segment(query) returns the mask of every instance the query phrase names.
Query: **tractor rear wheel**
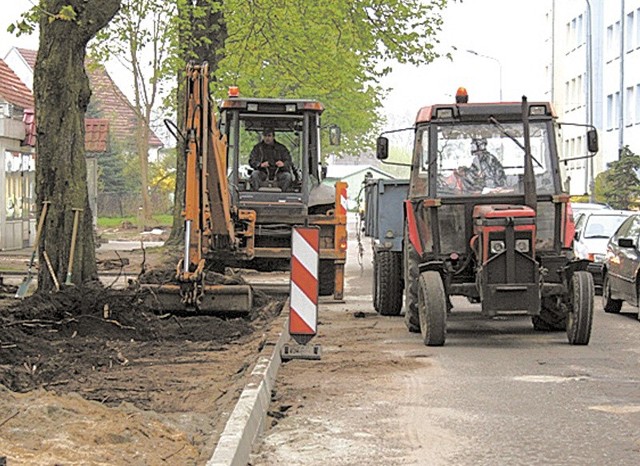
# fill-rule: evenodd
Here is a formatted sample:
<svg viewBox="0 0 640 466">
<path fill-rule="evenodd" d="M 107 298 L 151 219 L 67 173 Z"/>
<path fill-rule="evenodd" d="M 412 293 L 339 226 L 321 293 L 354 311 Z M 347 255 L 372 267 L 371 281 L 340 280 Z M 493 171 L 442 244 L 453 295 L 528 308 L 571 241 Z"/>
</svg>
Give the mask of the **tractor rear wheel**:
<svg viewBox="0 0 640 466">
<path fill-rule="evenodd" d="M 373 300 L 375 309 L 380 315 L 389 316 L 397 316 L 401 314 L 404 283 L 402 277 L 402 258 L 401 253 L 392 251 L 377 251 L 374 257 L 374 295 Z"/>
<path fill-rule="evenodd" d="M 618 299 L 611 299 L 611 291 L 608 274 L 607 276 L 606 273 L 603 279 L 602 292 L 602 298 L 603 308 L 606 313 L 619 313 L 622 307 L 623 301 Z"/>
<path fill-rule="evenodd" d="M 588 345 L 592 327 L 593 315 L 593 308 L 595 291 L 593 277 L 588 271 L 579 271 L 574 273 L 571 280 L 569 309 L 567 325 L 567 334 L 569 343 L 573 345 Z"/>
<path fill-rule="evenodd" d="M 416 333 L 420 332 L 420 322 L 418 314 L 418 293 L 420 272 L 419 270 L 420 256 L 410 241 L 405 226 L 404 245 L 404 250 L 405 258 L 404 263 L 405 267 L 404 271 L 405 293 L 405 314 L 404 318 L 405 324 L 410 332 Z"/>
<path fill-rule="evenodd" d="M 567 326 L 567 313 L 564 307 L 558 301 L 556 297 L 544 297 L 542 300 L 540 315 L 536 316 L 532 316 L 532 320 L 533 326 L 536 331 L 565 331 Z"/>
<path fill-rule="evenodd" d="M 440 273 L 436 271 L 426 271 L 421 274 L 419 279 L 418 310 L 422 337 L 425 345 L 430 346 L 440 346 L 444 345 L 446 336 L 446 325 L 447 305 L 445 291 Z"/>
</svg>

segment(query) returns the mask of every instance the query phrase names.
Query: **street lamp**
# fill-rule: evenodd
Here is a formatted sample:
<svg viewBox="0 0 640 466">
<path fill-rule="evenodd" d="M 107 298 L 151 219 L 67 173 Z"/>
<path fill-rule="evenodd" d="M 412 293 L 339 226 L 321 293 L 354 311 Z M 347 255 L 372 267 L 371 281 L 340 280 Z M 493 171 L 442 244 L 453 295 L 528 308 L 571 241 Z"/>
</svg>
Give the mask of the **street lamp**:
<svg viewBox="0 0 640 466">
<path fill-rule="evenodd" d="M 499 69 L 499 100 L 501 101 L 503 100 L 502 95 L 502 67 L 501 63 L 497 58 L 476 52 L 477 51 L 467 49 L 466 52 L 476 56 L 488 59 L 495 61 L 498 65 Z"/>
<path fill-rule="evenodd" d="M 593 75 L 592 77 L 593 69 L 592 31 L 592 10 L 590 0 L 586 0 L 587 12 L 587 18 L 586 57 L 586 64 L 587 90 L 586 88 L 587 96 L 587 122 L 589 125 L 593 125 Z M 585 181 L 588 186 L 585 186 L 586 192 L 590 192 L 590 201 L 594 203 L 594 157 L 591 157 L 587 166 L 586 160 L 585 165 L 588 173 L 585 173 Z"/>
</svg>

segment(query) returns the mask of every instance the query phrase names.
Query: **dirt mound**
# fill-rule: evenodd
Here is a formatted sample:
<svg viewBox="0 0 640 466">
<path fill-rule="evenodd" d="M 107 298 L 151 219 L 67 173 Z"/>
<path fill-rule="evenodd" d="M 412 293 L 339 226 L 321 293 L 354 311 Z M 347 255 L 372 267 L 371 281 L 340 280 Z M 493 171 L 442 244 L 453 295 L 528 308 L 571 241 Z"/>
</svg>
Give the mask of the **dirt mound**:
<svg viewBox="0 0 640 466">
<path fill-rule="evenodd" d="M 38 293 L 0 312 L 0 383 L 15 391 L 23 392 L 76 379 L 83 374 L 128 363 L 131 357 L 126 355 L 128 349 L 135 347 L 137 357 L 148 352 L 152 354 L 168 342 L 204 342 L 212 350 L 251 334 L 280 312 L 283 304 L 261 293 L 256 294 L 254 313 L 244 318 L 225 318 L 199 315 L 187 316 L 157 315 L 145 306 L 140 292 L 134 289 L 114 290 L 92 282 L 82 286 L 65 287 L 62 291 L 52 294 Z"/>
</svg>

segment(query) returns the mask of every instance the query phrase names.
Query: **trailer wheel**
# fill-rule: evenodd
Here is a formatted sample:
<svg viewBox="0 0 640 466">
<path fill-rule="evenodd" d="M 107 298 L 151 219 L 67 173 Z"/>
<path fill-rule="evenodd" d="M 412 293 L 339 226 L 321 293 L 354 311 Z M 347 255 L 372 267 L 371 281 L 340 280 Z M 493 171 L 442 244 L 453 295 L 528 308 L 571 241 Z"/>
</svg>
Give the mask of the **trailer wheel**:
<svg viewBox="0 0 640 466">
<path fill-rule="evenodd" d="M 435 271 L 427 271 L 420 274 L 419 285 L 418 308 L 421 332 L 425 346 L 441 346 L 445 344 L 447 306 L 444 286 L 440 274 Z"/>
<path fill-rule="evenodd" d="M 333 260 L 328 260 L 324 259 L 319 261 L 319 296 L 328 296 L 333 294 L 335 289 L 335 266 Z"/>
<path fill-rule="evenodd" d="M 374 265 L 374 308 L 380 314 L 386 316 L 397 316 L 401 314 L 404 283 L 402 277 L 402 260 L 401 253 L 390 251 L 379 251 L 375 254 Z"/>
<path fill-rule="evenodd" d="M 622 307 L 623 301 L 618 299 L 611 299 L 611 290 L 608 276 L 609 275 L 605 274 L 603 279 L 602 292 L 602 300 L 603 308 L 606 313 L 619 313 Z"/>
<path fill-rule="evenodd" d="M 567 327 L 567 313 L 565 309 L 561 304 L 557 303 L 557 298 L 553 297 L 544 297 L 542 300 L 540 315 L 538 316 L 532 316 L 532 320 L 533 326 L 536 331 L 565 331 Z"/>
<path fill-rule="evenodd" d="M 419 279 L 420 273 L 419 268 L 420 256 L 409 240 L 405 225 L 404 245 L 405 263 L 404 275 L 405 303 L 405 314 L 404 318 L 405 324 L 410 332 L 415 333 L 420 332 L 420 322 L 418 314 L 418 297 Z"/>
<path fill-rule="evenodd" d="M 567 325 L 567 334 L 569 343 L 573 345 L 587 345 L 589 342 L 593 318 L 593 308 L 595 291 L 593 277 L 588 271 L 579 271 L 574 273 L 571 280 L 569 309 Z"/>
</svg>

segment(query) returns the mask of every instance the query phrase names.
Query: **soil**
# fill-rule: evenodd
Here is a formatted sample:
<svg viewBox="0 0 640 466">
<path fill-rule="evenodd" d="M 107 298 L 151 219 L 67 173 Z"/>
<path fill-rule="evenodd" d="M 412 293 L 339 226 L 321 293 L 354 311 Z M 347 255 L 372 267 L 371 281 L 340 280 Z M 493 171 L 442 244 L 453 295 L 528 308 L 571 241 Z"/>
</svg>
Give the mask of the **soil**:
<svg viewBox="0 0 640 466">
<path fill-rule="evenodd" d="M 145 306 L 144 298 L 135 286 L 117 289 L 96 282 L 77 286 L 66 286 L 59 292 L 51 294 L 36 293 L 19 302 L 14 299 L 0 299 L 0 458 L 7 457 L 8 464 L 202 464 L 210 457 L 220 432 L 244 385 L 243 381 L 262 346 L 268 332 L 272 332 L 283 305 L 283 301 L 255 291 L 253 311 L 247 316 L 158 314 Z M 124 253 L 111 251 L 97 255 L 100 269 L 131 279 L 137 277 L 166 277 L 168 268 L 173 268 L 175 254 L 165 247 Z M 238 282 L 239 278 L 231 273 L 206 280 Z M 15 293 L 15 288 L 4 284 L 4 292 Z"/>
</svg>

